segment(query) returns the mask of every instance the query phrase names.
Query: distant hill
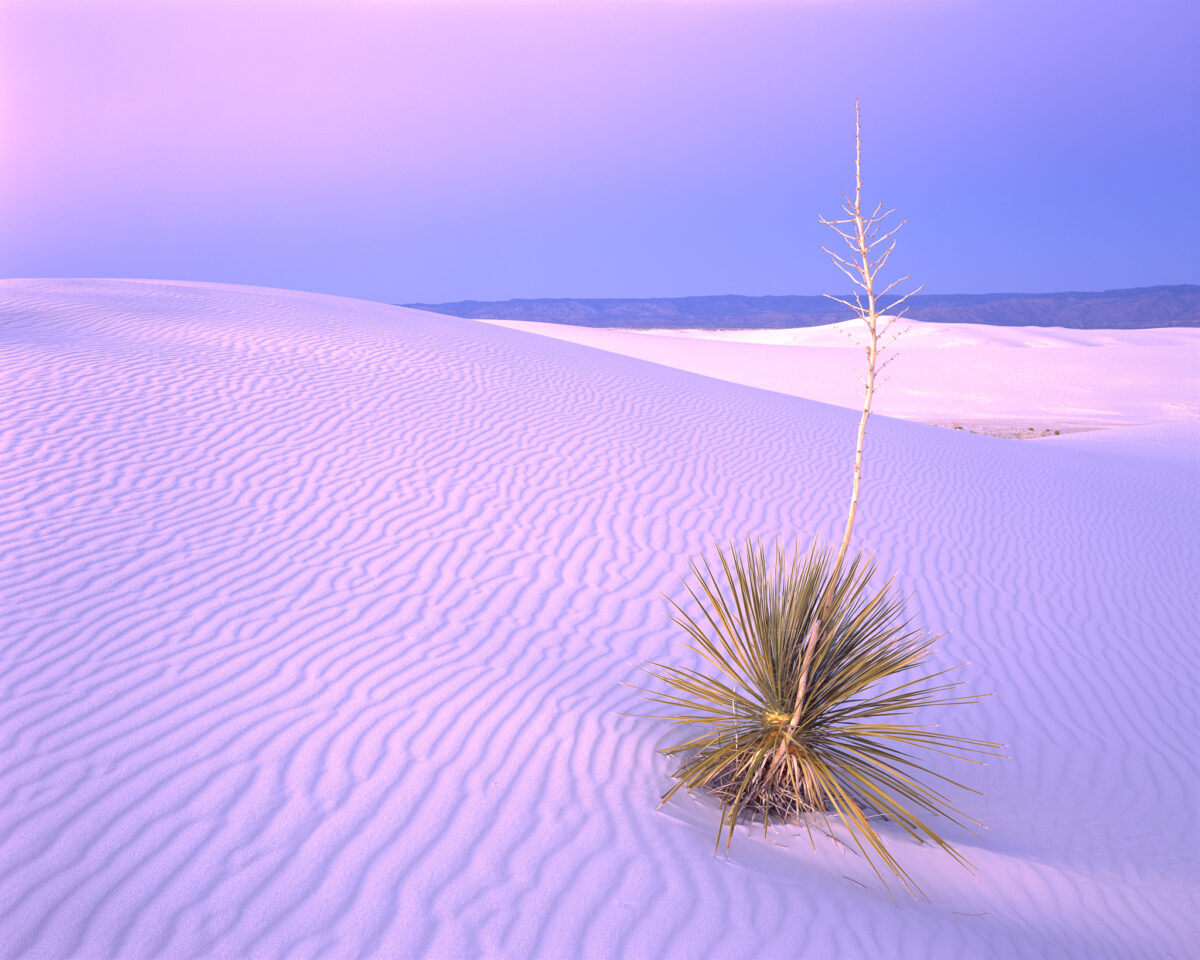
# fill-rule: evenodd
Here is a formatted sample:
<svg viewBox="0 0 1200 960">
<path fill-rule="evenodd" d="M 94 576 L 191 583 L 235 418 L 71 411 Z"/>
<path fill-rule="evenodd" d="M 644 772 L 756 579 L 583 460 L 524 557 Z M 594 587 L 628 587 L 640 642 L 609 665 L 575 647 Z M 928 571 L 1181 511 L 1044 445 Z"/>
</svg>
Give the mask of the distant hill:
<svg viewBox="0 0 1200 960">
<path fill-rule="evenodd" d="M 523 299 L 490 302 L 468 301 L 436 304 L 414 303 L 405 306 L 462 317 L 541 321 L 594 327 L 719 328 L 777 328 L 814 326 L 850 319 L 846 309 L 821 296 L 744 296 L 728 295 L 656 299 Z M 1050 326 L 1083 329 L 1132 329 L 1200 326 L 1200 286 L 1190 284 L 1092 292 L 1015 294 L 920 295 L 910 300 L 909 316 L 918 320 L 1017 326 Z"/>
</svg>

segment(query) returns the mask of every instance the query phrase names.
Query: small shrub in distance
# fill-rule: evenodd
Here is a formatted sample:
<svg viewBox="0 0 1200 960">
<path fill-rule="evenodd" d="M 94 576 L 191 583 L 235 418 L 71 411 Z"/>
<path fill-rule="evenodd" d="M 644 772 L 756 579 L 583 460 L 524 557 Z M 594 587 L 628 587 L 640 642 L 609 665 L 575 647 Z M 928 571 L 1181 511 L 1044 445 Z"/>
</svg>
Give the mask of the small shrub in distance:
<svg viewBox="0 0 1200 960">
<path fill-rule="evenodd" d="M 675 618 L 706 663 L 705 672 L 651 662 L 646 668 L 667 690 L 642 688 L 646 699 L 668 708 L 664 718 L 688 731 L 684 741 L 662 752 L 683 759 L 663 803 L 681 789 L 700 789 L 715 795 L 723 805 L 718 837 L 730 844 L 736 824 L 750 814 L 762 816 L 765 830 L 773 819 L 800 819 L 810 829 L 836 815 L 886 888 L 880 864 L 915 896 L 920 893 L 873 825 L 883 816 L 919 841 L 934 843 L 962 865 L 970 865 L 927 821 L 940 816 L 964 826 L 976 822 L 957 811 L 942 790 L 965 787 L 924 766 L 931 752 L 975 763 L 1000 745 L 951 735 L 914 720 L 913 712 L 924 707 L 969 704 L 980 698 L 956 693 L 960 682 L 945 682 L 945 671 L 931 671 L 925 659 L 937 638 L 911 624 L 887 582 L 881 591 L 869 587 L 874 565 L 860 556 L 838 571 L 830 552 L 814 546 L 804 557 L 795 551 L 788 560 L 777 545 L 770 561 L 761 543 L 748 540 L 744 548 L 717 549 L 716 570 L 706 561 L 692 562 L 695 585 L 687 587 L 700 611 L 694 615 L 675 605 Z"/>
</svg>

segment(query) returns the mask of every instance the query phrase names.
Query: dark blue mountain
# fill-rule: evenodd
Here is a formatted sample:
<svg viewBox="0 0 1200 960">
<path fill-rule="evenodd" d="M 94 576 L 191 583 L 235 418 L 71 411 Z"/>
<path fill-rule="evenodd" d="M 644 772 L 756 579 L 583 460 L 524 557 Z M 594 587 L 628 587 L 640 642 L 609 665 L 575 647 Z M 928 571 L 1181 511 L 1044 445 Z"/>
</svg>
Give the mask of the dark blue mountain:
<svg viewBox="0 0 1200 960">
<path fill-rule="evenodd" d="M 406 306 L 462 317 L 542 321 L 595 327 L 716 328 L 776 328 L 813 326 L 851 319 L 847 309 L 821 296 L 747 296 L 727 295 L 656 299 L 519 299 L 503 301 L 464 301 L 436 304 L 414 303 Z M 1129 329 L 1200 326 L 1200 285 L 1187 284 L 1092 292 L 1020 294 L 921 295 L 911 298 L 908 316 L 925 321 L 973 323 L 1013 326 L 1050 326 L 1083 329 Z"/>
</svg>

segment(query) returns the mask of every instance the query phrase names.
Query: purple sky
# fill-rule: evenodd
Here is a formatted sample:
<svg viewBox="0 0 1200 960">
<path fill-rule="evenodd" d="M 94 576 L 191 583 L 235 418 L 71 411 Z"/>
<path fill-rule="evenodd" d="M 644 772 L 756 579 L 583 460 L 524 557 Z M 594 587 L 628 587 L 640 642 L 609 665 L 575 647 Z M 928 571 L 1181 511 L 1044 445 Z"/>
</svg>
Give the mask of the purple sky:
<svg viewBox="0 0 1200 960">
<path fill-rule="evenodd" d="M 866 191 L 911 219 L 893 261 L 930 292 L 1051 291 L 1200 281 L 1197 182 L 1199 13 L 1191 0 L 813 0 L 792 2 L 396 3 L 26 3 L 0 0 L 0 276 L 109 276 L 224 281 L 313 290 L 393 302 L 522 297 L 819 293 L 847 286 L 817 248 L 828 239 L 815 216 L 836 213 L 839 191 L 852 185 L 853 97 L 863 98 Z"/>
</svg>

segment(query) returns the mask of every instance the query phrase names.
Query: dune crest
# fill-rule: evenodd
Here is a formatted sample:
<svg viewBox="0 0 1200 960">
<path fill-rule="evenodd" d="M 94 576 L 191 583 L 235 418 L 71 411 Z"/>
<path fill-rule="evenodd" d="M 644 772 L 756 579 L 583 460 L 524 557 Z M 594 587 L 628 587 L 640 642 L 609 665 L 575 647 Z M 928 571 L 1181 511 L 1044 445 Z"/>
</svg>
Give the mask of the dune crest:
<svg viewBox="0 0 1200 960">
<path fill-rule="evenodd" d="M 876 393 L 873 408 L 880 415 L 1007 436 L 1029 436 L 1200 418 L 1200 329 L 1083 330 L 904 321 L 905 332 L 884 358 L 899 358 L 884 371 L 888 382 Z M 857 320 L 816 327 L 754 330 L 629 330 L 507 320 L 482 320 L 489 323 L 579 343 L 726 380 L 860 410 L 862 351 Z"/>
</svg>

